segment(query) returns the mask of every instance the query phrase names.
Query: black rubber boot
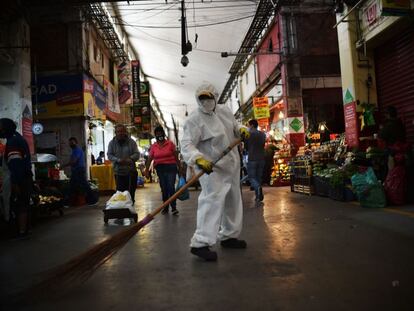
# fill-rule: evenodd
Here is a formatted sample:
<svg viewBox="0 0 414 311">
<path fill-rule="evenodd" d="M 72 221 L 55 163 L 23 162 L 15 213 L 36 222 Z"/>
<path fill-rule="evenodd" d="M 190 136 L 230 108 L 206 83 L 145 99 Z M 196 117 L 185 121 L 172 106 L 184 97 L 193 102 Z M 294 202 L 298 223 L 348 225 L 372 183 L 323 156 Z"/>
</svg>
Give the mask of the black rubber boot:
<svg viewBox="0 0 414 311">
<path fill-rule="evenodd" d="M 221 241 L 221 246 L 225 248 L 240 249 L 244 249 L 247 247 L 247 243 L 243 240 L 240 240 L 235 238 L 231 238 L 226 240 Z"/>
<path fill-rule="evenodd" d="M 258 198 L 260 202 L 263 201 L 264 197 L 262 187 L 259 187 L 258 192 Z"/>
<path fill-rule="evenodd" d="M 216 261 L 217 259 L 217 253 L 213 251 L 210 250 L 208 246 L 203 247 L 197 248 L 193 247 L 190 249 L 191 253 L 207 261 Z"/>
</svg>

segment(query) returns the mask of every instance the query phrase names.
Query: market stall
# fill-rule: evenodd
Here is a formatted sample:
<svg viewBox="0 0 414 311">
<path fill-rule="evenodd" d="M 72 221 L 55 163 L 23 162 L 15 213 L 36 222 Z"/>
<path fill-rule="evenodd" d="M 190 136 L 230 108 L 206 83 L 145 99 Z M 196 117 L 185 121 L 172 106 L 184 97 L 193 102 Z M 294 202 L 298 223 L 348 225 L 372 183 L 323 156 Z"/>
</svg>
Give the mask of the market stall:
<svg viewBox="0 0 414 311">
<path fill-rule="evenodd" d="M 52 214 L 52 212 L 58 212 L 62 217 L 63 213 L 65 195 L 68 195 L 69 183 L 68 178 L 64 175 L 63 171 L 59 170 L 59 166 L 56 155 L 39 153 L 34 155 L 32 161 L 35 171 L 35 178 L 32 199 L 33 203 L 32 214 L 33 221 L 35 221 L 40 217 L 45 215 L 48 216 Z"/>
<path fill-rule="evenodd" d="M 113 171 L 113 167 L 111 163 L 106 163 L 102 165 L 92 165 L 90 168 L 91 173 L 91 177 L 92 179 L 97 181 L 99 191 L 115 191 L 116 189 L 116 185 Z"/>
<path fill-rule="evenodd" d="M 279 150 L 275 152 L 273 159 L 273 166 L 270 184 L 272 186 L 289 186 L 290 182 L 290 177 L 289 162 L 291 159 L 291 153 L 290 146 L 285 143 L 280 143 L 278 146 Z"/>
</svg>

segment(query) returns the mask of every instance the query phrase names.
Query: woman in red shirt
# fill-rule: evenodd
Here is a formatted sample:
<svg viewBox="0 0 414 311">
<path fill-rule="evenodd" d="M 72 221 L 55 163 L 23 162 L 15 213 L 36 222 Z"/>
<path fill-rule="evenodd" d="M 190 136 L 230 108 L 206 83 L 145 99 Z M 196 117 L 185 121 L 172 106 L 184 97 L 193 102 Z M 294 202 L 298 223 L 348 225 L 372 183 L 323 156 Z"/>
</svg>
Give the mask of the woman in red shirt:
<svg viewBox="0 0 414 311">
<path fill-rule="evenodd" d="M 175 192 L 175 183 L 179 165 L 178 155 L 175 144 L 171 141 L 167 139 L 163 127 L 159 126 L 155 128 L 154 133 L 157 141 L 151 145 L 149 153 L 149 159 L 147 163 L 147 176 L 148 174 L 148 167 L 152 160 L 154 160 L 154 166 L 157 172 L 162 193 L 162 198 L 164 202 L 170 198 Z M 178 211 L 176 207 L 176 202 L 175 200 L 170 204 L 173 215 L 178 215 Z M 168 213 L 168 206 L 163 209 L 162 214 Z"/>
</svg>

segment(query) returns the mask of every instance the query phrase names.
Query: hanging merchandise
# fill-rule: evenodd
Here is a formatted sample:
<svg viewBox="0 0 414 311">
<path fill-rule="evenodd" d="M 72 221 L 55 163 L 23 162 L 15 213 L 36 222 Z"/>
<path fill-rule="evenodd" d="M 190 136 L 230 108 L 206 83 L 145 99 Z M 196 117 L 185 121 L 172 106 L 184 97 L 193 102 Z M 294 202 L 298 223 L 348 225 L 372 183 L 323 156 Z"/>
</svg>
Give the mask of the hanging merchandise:
<svg viewBox="0 0 414 311">
<path fill-rule="evenodd" d="M 360 117 L 361 123 L 361 131 L 366 127 L 372 126 L 376 124 L 373 112 L 375 108 L 376 107 L 372 104 L 369 104 L 363 103 L 361 106 L 363 110 L 362 109 L 362 113 Z"/>
</svg>

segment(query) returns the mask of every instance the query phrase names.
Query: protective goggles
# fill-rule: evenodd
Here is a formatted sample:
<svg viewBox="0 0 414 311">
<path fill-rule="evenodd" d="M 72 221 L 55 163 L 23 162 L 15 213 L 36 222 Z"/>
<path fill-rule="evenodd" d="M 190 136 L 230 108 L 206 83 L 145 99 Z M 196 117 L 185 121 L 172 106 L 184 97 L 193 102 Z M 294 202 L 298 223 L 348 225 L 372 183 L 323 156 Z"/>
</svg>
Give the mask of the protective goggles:
<svg viewBox="0 0 414 311">
<path fill-rule="evenodd" d="M 214 99 L 214 95 L 212 93 L 208 92 L 203 92 L 199 94 L 198 98 L 201 100 L 210 99 Z"/>
</svg>

